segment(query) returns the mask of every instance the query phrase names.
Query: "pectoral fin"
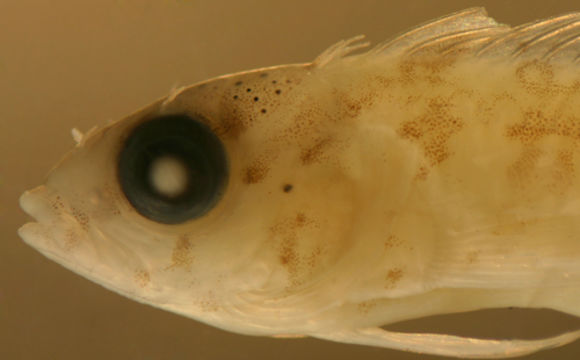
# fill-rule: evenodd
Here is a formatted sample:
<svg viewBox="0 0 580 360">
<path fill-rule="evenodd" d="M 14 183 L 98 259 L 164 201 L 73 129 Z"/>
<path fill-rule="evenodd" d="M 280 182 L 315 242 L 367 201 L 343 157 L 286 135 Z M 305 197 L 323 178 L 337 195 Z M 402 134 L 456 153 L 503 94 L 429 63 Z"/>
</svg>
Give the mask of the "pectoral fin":
<svg viewBox="0 0 580 360">
<path fill-rule="evenodd" d="M 326 334 L 311 334 L 314 337 L 339 342 L 382 347 L 405 351 L 461 358 L 507 358 L 521 356 L 535 352 L 564 345 L 580 338 L 580 330 L 573 331 L 552 337 L 534 340 L 490 340 L 439 334 L 404 333 L 387 331 L 380 328 L 364 328 L 366 329 L 347 330 Z"/>
</svg>

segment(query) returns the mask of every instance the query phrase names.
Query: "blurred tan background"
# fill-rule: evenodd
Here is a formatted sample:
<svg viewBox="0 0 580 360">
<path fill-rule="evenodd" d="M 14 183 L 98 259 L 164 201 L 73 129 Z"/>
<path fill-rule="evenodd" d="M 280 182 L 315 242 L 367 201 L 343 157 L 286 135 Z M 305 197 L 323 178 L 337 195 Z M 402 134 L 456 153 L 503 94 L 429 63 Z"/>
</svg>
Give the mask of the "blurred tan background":
<svg viewBox="0 0 580 360">
<path fill-rule="evenodd" d="M 579 1 L 442 1 L 298 0 L 282 1 L 110 0 L 88 1 L 64 0 L 0 0 L 0 359 L 322 359 L 441 359 L 384 349 L 338 344 L 311 339 L 283 340 L 250 337 L 227 333 L 178 316 L 130 301 L 87 281 L 49 261 L 22 242 L 15 230 L 28 219 L 16 205 L 20 192 L 42 183 L 45 174 L 73 144 L 69 129 L 76 127 L 84 131 L 96 124 L 121 117 L 167 93 L 174 85 L 184 85 L 222 74 L 277 64 L 310 61 L 334 41 L 363 33 L 375 44 L 419 23 L 469 6 L 482 5 L 499 21 L 515 25 L 528 21 L 580 9 Z M 445 316 L 409 322 L 390 327 L 401 330 L 448 331 L 466 335 L 531 337 L 550 334 L 580 326 L 578 319 L 546 311 L 503 310 L 464 315 Z M 566 347 L 529 356 L 524 359 L 580 359 L 580 341 Z"/>
</svg>

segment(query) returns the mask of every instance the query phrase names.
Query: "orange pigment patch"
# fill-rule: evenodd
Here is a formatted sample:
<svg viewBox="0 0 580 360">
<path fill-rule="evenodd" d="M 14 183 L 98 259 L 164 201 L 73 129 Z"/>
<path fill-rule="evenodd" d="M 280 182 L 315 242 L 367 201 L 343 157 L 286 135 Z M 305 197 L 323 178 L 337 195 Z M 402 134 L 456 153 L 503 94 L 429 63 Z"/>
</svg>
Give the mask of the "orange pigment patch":
<svg viewBox="0 0 580 360">
<path fill-rule="evenodd" d="M 568 86 L 559 84 L 555 80 L 555 75 L 553 65 L 547 62 L 536 60 L 524 63 L 515 70 L 516 78 L 518 82 L 528 93 L 543 97 L 547 97 L 562 94 L 569 94 L 580 90 L 580 82 L 576 81 L 572 84 Z"/>
<path fill-rule="evenodd" d="M 324 138 L 320 139 L 317 139 L 313 145 L 307 148 L 302 150 L 300 155 L 300 159 L 303 165 L 308 165 L 316 162 L 320 162 L 324 157 L 324 152 L 331 143 L 331 140 L 328 138 Z"/>
<path fill-rule="evenodd" d="M 385 288 L 387 289 L 391 289 L 395 287 L 396 285 L 401 279 L 403 275 L 403 270 L 399 268 L 396 268 L 389 270 L 387 274 L 385 279 L 386 281 Z"/>
<path fill-rule="evenodd" d="M 255 160 L 252 164 L 243 170 L 243 177 L 242 179 L 245 184 L 256 184 L 260 182 L 265 179 L 270 169 L 264 161 L 265 160 Z"/>
<path fill-rule="evenodd" d="M 312 101 L 310 102 L 301 104 L 301 109 L 294 117 L 290 123 L 291 125 L 280 134 L 280 141 L 294 145 L 297 141 L 299 142 L 303 139 L 309 139 L 313 137 L 313 134 L 316 134 L 320 132 L 319 125 L 336 121 L 336 117 L 331 116 L 324 110 L 320 106 L 317 102 Z"/>
<path fill-rule="evenodd" d="M 549 116 L 540 110 L 531 110 L 523 113 L 522 121 L 514 125 L 508 126 L 506 134 L 509 139 L 516 140 L 526 144 L 532 143 L 541 139 L 547 136 L 553 135 L 567 137 L 576 140 L 580 140 L 580 120 L 576 118 L 563 118 L 557 114 L 553 116 Z"/>
<path fill-rule="evenodd" d="M 458 118 L 451 115 L 451 108 L 452 106 L 448 100 L 442 97 L 436 97 L 429 100 L 426 110 L 424 114 L 412 120 L 403 123 L 398 130 L 398 134 L 403 138 L 419 144 L 421 146 L 430 166 L 435 166 L 446 160 L 451 154 L 448 144 L 450 138 L 461 130 L 463 126 L 463 122 Z M 421 179 L 426 178 L 428 172 L 426 168 L 421 168 L 416 178 Z"/>
<path fill-rule="evenodd" d="M 580 140 L 580 119 L 570 117 L 566 118 L 556 114 L 550 116 L 540 110 L 523 112 L 523 120 L 506 128 L 506 135 L 508 139 L 520 142 L 523 146 L 521 153 L 508 170 L 508 177 L 519 186 L 526 185 L 539 179 L 544 171 L 550 171 L 552 179 L 551 183 L 547 185 L 553 190 L 562 190 L 571 186 L 575 177 L 574 152 L 567 146 L 563 145 L 556 154 L 552 154 L 552 166 L 550 170 L 539 170 L 538 164 L 541 157 L 550 155 L 541 150 L 538 143 L 547 137 L 555 136 L 567 139 L 574 143 Z"/>
<path fill-rule="evenodd" d="M 192 252 L 194 246 L 186 235 L 182 235 L 176 242 L 175 246 L 172 253 L 171 264 L 167 269 L 170 269 L 178 267 L 186 269 L 190 267 L 194 260 L 194 256 Z"/>
<path fill-rule="evenodd" d="M 284 220 L 276 224 L 270 228 L 270 233 L 273 238 L 279 238 L 278 247 L 278 256 L 280 264 L 285 267 L 289 275 L 290 282 L 292 286 L 299 285 L 301 282 L 299 278 L 302 273 L 307 269 L 311 270 L 318 265 L 320 256 L 322 255 L 322 249 L 316 246 L 310 253 L 304 254 L 299 251 L 300 231 L 306 227 L 315 226 L 315 222 L 307 217 L 304 213 L 298 212 L 294 218 Z"/>
<path fill-rule="evenodd" d="M 373 77 L 364 82 L 364 92 L 363 89 L 346 89 L 346 91 L 333 91 L 333 95 L 337 98 L 337 102 L 342 105 L 342 111 L 341 116 L 343 115 L 347 118 L 357 118 L 363 109 L 372 107 L 378 94 L 377 90 L 367 89 L 372 87 L 373 81 L 377 81 L 376 86 L 388 87 L 387 82 L 388 82 L 387 78 L 381 77 Z M 358 94 L 358 97 L 354 97 L 350 94 Z M 388 96 L 388 93 L 385 93 L 384 96 Z"/>
<path fill-rule="evenodd" d="M 376 301 L 371 301 L 364 301 L 356 305 L 359 312 L 366 315 L 367 314 L 374 308 L 378 305 L 377 304 Z"/>
</svg>

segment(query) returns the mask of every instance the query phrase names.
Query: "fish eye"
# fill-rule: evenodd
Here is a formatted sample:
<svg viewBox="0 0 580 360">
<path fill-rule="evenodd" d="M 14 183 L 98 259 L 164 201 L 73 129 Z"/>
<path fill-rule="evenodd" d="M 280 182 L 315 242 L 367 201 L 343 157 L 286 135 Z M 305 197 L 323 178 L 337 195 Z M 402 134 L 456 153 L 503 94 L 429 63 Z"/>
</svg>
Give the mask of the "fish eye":
<svg viewBox="0 0 580 360">
<path fill-rule="evenodd" d="M 213 208 L 221 197 L 227 182 L 228 166 L 225 149 L 219 138 L 198 118 L 180 114 L 155 117 L 139 125 L 132 130 L 122 147 L 118 160 L 118 179 L 123 193 L 134 208 L 142 215 L 156 222 L 167 224 L 176 224 L 201 217 Z"/>
</svg>

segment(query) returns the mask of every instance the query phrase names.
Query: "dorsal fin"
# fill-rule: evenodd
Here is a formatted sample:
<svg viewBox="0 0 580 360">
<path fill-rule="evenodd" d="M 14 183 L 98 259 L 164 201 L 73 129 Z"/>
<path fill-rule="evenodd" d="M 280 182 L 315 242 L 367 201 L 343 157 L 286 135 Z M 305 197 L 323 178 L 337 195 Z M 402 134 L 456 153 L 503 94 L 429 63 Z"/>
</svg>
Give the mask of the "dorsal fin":
<svg viewBox="0 0 580 360">
<path fill-rule="evenodd" d="M 558 60 L 572 62 L 580 62 L 580 13 L 572 13 L 522 25 L 513 28 L 499 23 L 489 17 L 484 8 L 470 8 L 426 23 L 402 34 L 394 39 L 381 44 L 361 55 L 368 56 L 394 55 L 401 56 L 417 56 L 427 53 L 438 55 L 461 52 L 483 57 L 530 58 L 546 60 Z M 356 37 L 349 40 L 340 42 L 330 48 L 317 58 L 314 65 L 322 66 L 337 59 L 343 58 L 351 52 L 368 44 L 359 42 L 363 37 Z"/>
<path fill-rule="evenodd" d="M 522 57 L 529 57 L 545 59 L 552 59 L 556 58 L 566 60 L 576 61 L 580 53 L 580 13 L 572 13 L 526 24 L 516 27 L 492 40 L 487 44 L 479 49 L 477 53 L 478 56 L 509 55 L 515 58 Z"/>
<path fill-rule="evenodd" d="M 333 61 L 344 57 L 354 51 L 359 49 L 364 48 L 369 46 L 369 42 L 363 41 L 365 37 L 364 35 L 359 35 L 346 40 L 342 40 L 328 48 L 313 61 L 313 66 L 321 67 Z"/>
<path fill-rule="evenodd" d="M 419 52 L 433 49 L 442 50 L 447 50 L 447 48 L 459 45 L 463 47 L 467 45 L 476 44 L 494 37 L 509 30 L 509 27 L 499 24 L 493 19 L 488 17 L 484 8 L 479 7 L 468 9 L 448 15 L 421 25 L 391 40 L 377 46 L 369 52 L 369 55 L 386 53 L 401 52 L 404 54 L 414 54 Z"/>
</svg>

